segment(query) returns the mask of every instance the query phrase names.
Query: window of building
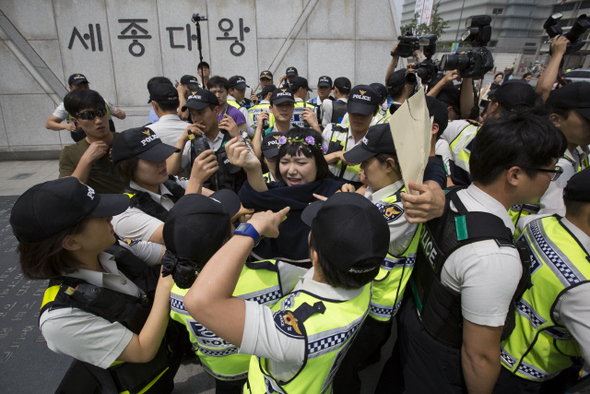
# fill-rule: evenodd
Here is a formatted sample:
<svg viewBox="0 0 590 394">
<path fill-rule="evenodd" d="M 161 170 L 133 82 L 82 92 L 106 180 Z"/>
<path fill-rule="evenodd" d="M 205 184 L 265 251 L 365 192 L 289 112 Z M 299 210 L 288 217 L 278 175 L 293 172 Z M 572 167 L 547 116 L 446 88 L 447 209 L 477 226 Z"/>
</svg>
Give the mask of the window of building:
<svg viewBox="0 0 590 394">
<path fill-rule="evenodd" d="M 553 12 L 559 12 L 570 11 L 574 9 L 575 8 L 575 4 L 573 3 L 569 3 L 569 2 L 562 5 L 558 4 L 553 7 Z"/>
<path fill-rule="evenodd" d="M 580 9 L 583 9 L 590 8 L 590 0 L 585 0 L 583 1 L 582 1 L 580 5 Z"/>
</svg>

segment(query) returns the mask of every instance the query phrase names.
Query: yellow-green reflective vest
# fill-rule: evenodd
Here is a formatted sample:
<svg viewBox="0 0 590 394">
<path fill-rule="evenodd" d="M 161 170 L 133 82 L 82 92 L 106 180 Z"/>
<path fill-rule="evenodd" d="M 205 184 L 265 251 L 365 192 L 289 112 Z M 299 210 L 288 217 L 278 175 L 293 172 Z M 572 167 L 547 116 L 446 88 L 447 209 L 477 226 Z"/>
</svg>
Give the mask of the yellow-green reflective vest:
<svg viewBox="0 0 590 394">
<path fill-rule="evenodd" d="M 540 205 L 536 204 L 518 204 L 509 208 L 508 212 L 515 227 L 515 231 L 514 238 L 516 240 L 521 236 L 521 232 L 517 226 L 518 222 L 521 218 L 525 217 L 531 214 L 537 214 L 540 209 Z"/>
<path fill-rule="evenodd" d="M 306 126 L 305 125 L 302 116 L 303 113 L 305 108 L 309 108 L 313 110 L 316 107 L 312 104 L 308 103 L 304 101 L 296 101 L 294 105 L 294 110 L 293 115 L 291 119 L 291 124 L 295 126 L 302 127 Z"/>
<path fill-rule="evenodd" d="M 371 284 L 367 284 L 360 295 L 345 302 L 327 299 L 304 291 L 297 291 L 288 295 L 273 307 L 275 323 L 281 321 L 289 324 L 306 343 L 306 359 L 294 377 L 288 381 L 279 381 L 270 376 L 267 370 L 266 359 L 252 356 L 248 378 L 248 382 L 244 388 L 244 392 L 253 394 L 268 393 L 311 394 L 332 392 L 332 381 L 340 363 L 367 315 L 371 294 Z M 309 309 L 316 309 L 315 314 L 310 314 Z"/>
<path fill-rule="evenodd" d="M 395 256 L 388 253 L 381 266 L 378 274 L 373 281 L 373 289 L 370 307 L 369 316 L 379 321 L 388 322 L 397 312 L 401 304 L 407 283 L 411 275 L 416 259 L 416 254 L 419 244 L 420 227 L 418 227 L 409 245 L 401 256 Z M 403 187 L 399 192 L 380 201 L 376 204 L 384 204 L 385 206 L 399 201 L 399 193 L 406 190 Z"/>
<path fill-rule="evenodd" d="M 216 379 L 223 380 L 237 380 L 246 378 L 251 355 L 238 354 L 238 349 L 232 344 L 217 336 L 191 317 L 184 307 L 183 299 L 189 289 L 181 289 L 175 284 L 171 290 L 170 300 L 171 304 L 171 318 L 183 324 L 188 331 L 193 348 L 201 361 L 204 370 Z M 269 260 L 250 263 L 244 265 L 235 289 L 233 295 L 248 301 L 255 301 L 263 305 L 273 306 L 284 294 L 280 284 L 278 267 L 276 260 Z"/>
<path fill-rule="evenodd" d="M 515 304 L 515 327 L 508 339 L 501 343 L 501 358 L 503 366 L 520 377 L 535 381 L 544 381 L 555 377 L 558 373 L 572 365 L 571 357 L 577 357 L 581 355 L 578 343 L 566 328 L 560 325 L 554 320 L 553 311 L 558 301 L 567 294 L 567 289 L 588 281 L 590 277 L 590 265 L 587 260 L 588 254 L 579 243 L 563 225 L 559 216 L 555 215 L 531 222 L 523 233 L 530 250 L 531 260 L 531 286 Z"/>
<path fill-rule="evenodd" d="M 475 137 L 480 126 L 470 124 L 461 130 L 461 131 L 453 141 L 449 145 L 452 153 L 452 157 L 454 164 L 470 174 L 469 165 L 470 154 L 471 152 L 469 146 Z"/>
<path fill-rule="evenodd" d="M 347 165 L 342 163 L 342 161 L 337 161 L 336 163 L 329 165 L 330 172 L 338 177 L 349 181 L 360 182 L 360 163 L 355 165 Z M 330 148 L 335 143 L 340 143 L 342 152 L 346 152 L 346 148 L 348 133 L 348 128 L 344 128 L 335 124 L 332 124 L 332 133 L 329 144 L 328 153 L 334 153 Z"/>
<path fill-rule="evenodd" d="M 269 113 L 269 127 L 273 127 L 275 123 L 275 119 L 273 114 L 271 113 L 270 108 L 270 103 L 263 103 L 256 105 L 248 109 L 248 112 L 253 122 L 253 126 L 255 130 L 257 126 L 257 119 L 260 114 L 265 111 Z"/>
</svg>

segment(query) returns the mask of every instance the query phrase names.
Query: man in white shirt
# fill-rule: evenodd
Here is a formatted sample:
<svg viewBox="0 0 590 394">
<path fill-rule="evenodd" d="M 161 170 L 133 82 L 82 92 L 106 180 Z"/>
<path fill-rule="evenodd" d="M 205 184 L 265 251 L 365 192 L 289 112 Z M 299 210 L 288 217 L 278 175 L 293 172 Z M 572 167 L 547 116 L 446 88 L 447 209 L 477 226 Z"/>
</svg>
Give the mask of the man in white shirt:
<svg viewBox="0 0 590 394">
<path fill-rule="evenodd" d="M 563 137 L 548 120 L 534 115 L 519 115 L 483 125 L 473 143 L 470 162 L 473 184 L 466 189 L 451 192 L 447 195 L 448 205 L 442 218 L 427 224 L 422 233 L 412 288 L 413 295 L 401 313 L 399 340 L 406 393 L 490 393 L 500 372 L 500 340 L 510 303 L 521 277 L 522 267 L 518 253 L 511 242 L 514 228 L 507 209 L 514 204 L 529 202 L 542 195 L 559 171 L 555 164 L 565 148 Z"/>
<path fill-rule="evenodd" d="M 179 102 L 178 90 L 171 85 L 165 83 L 161 83 L 152 86 L 149 90 L 150 94 L 149 101 L 160 121 L 146 126 L 156 133 L 165 144 L 174 146 L 189 125 L 189 123 L 180 119 L 177 113 Z"/>
</svg>

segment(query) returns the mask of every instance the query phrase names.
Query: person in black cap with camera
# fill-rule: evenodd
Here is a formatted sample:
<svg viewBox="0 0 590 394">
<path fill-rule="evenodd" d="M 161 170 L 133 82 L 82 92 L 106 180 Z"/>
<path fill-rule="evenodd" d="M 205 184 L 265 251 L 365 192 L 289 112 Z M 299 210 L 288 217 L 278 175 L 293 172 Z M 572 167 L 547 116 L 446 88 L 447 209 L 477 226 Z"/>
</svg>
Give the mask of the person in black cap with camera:
<svg viewBox="0 0 590 394">
<path fill-rule="evenodd" d="M 194 351 L 198 356 L 205 371 L 216 380 L 216 393 L 241 393 L 247 376 L 251 357 L 245 354 L 239 354 L 236 347 L 211 333 L 208 329 L 190 315 L 184 306 L 184 297 L 205 265 L 222 246 L 231 238 L 233 229 L 230 219 L 240 211 L 240 200 L 236 194 L 228 190 L 222 190 L 208 197 L 196 194 L 184 196 L 171 210 L 164 225 L 164 239 L 168 249 L 163 258 L 163 273 L 172 275 L 175 281 L 170 293 L 171 318 L 183 324 L 188 332 Z M 253 301 L 266 306 L 273 305 L 292 289 L 306 270 L 277 260 L 266 260 L 259 262 L 247 262 L 238 279 L 234 295 L 246 301 Z"/>
<path fill-rule="evenodd" d="M 185 104 L 188 97 L 192 92 L 197 90 L 201 88 L 196 77 L 191 75 L 185 75 L 181 77 L 180 83 L 179 83 L 176 88 L 178 92 L 179 99 L 179 103 L 178 114 L 181 119 L 191 122 L 190 115 L 188 111 L 182 110 Z"/>
<path fill-rule="evenodd" d="M 267 391 L 316 393 L 330 392 L 333 378 L 341 359 L 367 314 L 370 300 L 370 282 L 374 278 L 387 251 L 389 241 L 386 221 L 381 213 L 370 201 L 355 193 L 337 193 L 327 200 L 313 203 L 304 210 L 303 221 L 311 227 L 309 251 L 313 266 L 289 294 L 271 308 L 237 298 L 232 296 L 245 260 L 261 236 L 278 237 L 281 220 L 288 213 L 289 207 L 274 213 L 270 211 L 256 213 L 248 222 L 236 230 L 233 236 L 205 266 L 184 299 L 184 305 L 188 312 L 217 335 L 240 348 L 240 353 L 253 354 L 245 392 L 262 393 Z"/>
<path fill-rule="evenodd" d="M 309 87 L 307 79 L 297 76 L 292 79 L 290 84 L 295 100 L 294 113 L 291 122 L 294 125 L 300 127 L 311 127 L 321 132 L 317 121 L 317 117 L 315 113 L 316 106 L 305 101 L 306 100 L 308 92 L 313 90 Z"/>
<path fill-rule="evenodd" d="M 124 211 L 130 205 L 127 196 L 99 194 L 72 176 L 35 185 L 20 196 L 12 209 L 9 222 L 18 241 L 19 259 L 24 277 L 34 280 L 49 280 L 49 285 L 44 295 L 39 318 L 39 327 L 48 347 L 55 352 L 73 357 L 75 361 L 60 387 L 67 392 L 125 392 L 168 393 L 172 391 L 174 374 L 180 364 L 172 365 L 168 346 L 173 345 L 173 338 L 166 333 L 169 311 L 169 298 L 172 279 L 143 274 L 151 271 L 143 260 L 144 256 L 134 257 L 114 256 L 105 250 L 116 242 L 110 218 Z"/>
<path fill-rule="evenodd" d="M 70 131 L 71 137 L 76 143 L 81 140 L 86 136 L 82 128 L 76 125 L 76 122 L 72 120 L 71 114 L 66 110 L 63 102 L 61 102 L 50 117 L 46 120 L 45 127 L 48 129 L 58 131 L 66 129 L 66 130 Z M 73 91 L 78 89 L 89 90 L 89 82 L 83 74 L 72 74 L 68 79 L 69 90 Z M 105 99 L 105 106 L 109 119 L 109 124 L 111 131 L 115 132 L 114 124 L 111 118 L 111 115 L 123 120 L 126 116 L 125 112 L 115 107 L 107 101 Z M 62 124 L 62 122 L 67 119 L 69 123 Z"/>
<path fill-rule="evenodd" d="M 258 95 L 260 98 L 259 103 L 255 105 L 248 109 L 249 116 L 252 120 L 252 125 L 255 131 L 258 125 L 257 120 L 258 116 L 263 112 L 269 112 L 270 102 L 270 98 L 273 91 L 277 89 L 275 85 L 271 84 L 270 85 L 266 85 Z M 267 129 L 271 125 L 267 124 L 265 128 L 263 124 L 263 130 Z M 268 123 L 268 118 L 266 122 Z M 274 124 L 274 118 L 273 121 Z"/>
<path fill-rule="evenodd" d="M 204 150 L 212 149 L 218 162 L 218 171 L 214 173 L 206 180 L 204 187 L 216 191 L 223 189 L 229 189 L 237 192 L 247 177 L 242 169 L 229 163 L 225 149 L 225 145 L 231 138 L 241 136 L 240 131 L 233 118 L 226 114 L 223 119 L 219 121 L 221 110 L 218 98 L 211 90 L 200 89 L 190 96 L 184 108 L 189 110 L 194 123 L 191 132 L 195 138 L 190 139 L 191 147 L 190 151 L 189 166 Z M 217 77 L 213 77 L 209 82 L 214 82 Z"/>
<path fill-rule="evenodd" d="M 328 124 L 333 123 L 340 124 L 344 116 L 347 112 L 347 100 L 352 87 L 350 80 L 345 77 L 339 77 L 334 80 L 333 92 L 335 99 L 333 100 L 324 100 L 321 107 L 322 117 L 321 126 L 325 128 Z"/>
<path fill-rule="evenodd" d="M 270 97 L 270 103 L 269 107 L 270 113 L 264 111 L 259 114 L 257 120 L 258 122 L 256 131 L 253 137 L 252 142 L 255 154 L 260 160 L 262 157 L 261 142 L 265 135 L 274 132 L 285 133 L 292 128 L 297 126 L 292 123 L 293 114 L 295 103 L 295 99 L 292 91 L 288 88 L 281 88 L 273 91 Z M 268 128 L 264 129 L 268 124 Z"/>
<path fill-rule="evenodd" d="M 259 85 L 262 90 L 267 86 L 272 85 L 274 86 L 273 75 L 269 70 L 265 70 L 260 73 L 259 81 Z M 260 103 L 265 97 L 261 93 L 257 94 L 251 92 L 250 98 L 253 104 L 256 105 Z"/>
<path fill-rule="evenodd" d="M 209 82 L 210 72 L 210 67 L 208 63 L 204 61 L 203 61 L 198 64 L 197 69 L 197 75 L 201 77 L 202 87 L 207 86 L 208 80 Z"/>
<path fill-rule="evenodd" d="M 327 124 L 322 133 L 324 143 L 328 146 L 325 156 L 326 160 L 330 166 L 330 171 L 334 175 L 335 179 L 350 183 L 357 187 L 361 187 L 360 178 L 360 165 L 357 163 L 349 163 L 344 159 L 343 154 L 357 145 L 361 143 L 362 138 L 366 135 L 373 117 L 378 113 L 379 105 L 381 99 L 379 93 L 367 85 L 358 85 L 351 90 L 347 101 L 347 108 L 349 119 L 350 127 L 346 128 L 334 123 Z"/>
<path fill-rule="evenodd" d="M 294 67 L 288 67 L 286 70 L 285 74 L 281 75 L 279 81 L 279 85 L 278 83 L 279 88 L 284 88 L 289 87 L 290 89 L 290 82 L 291 82 L 293 78 L 298 76 L 298 72 L 296 68 Z"/>
<path fill-rule="evenodd" d="M 203 185 L 210 175 L 216 172 L 218 168 L 215 156 L 211 151 L 204 152 L 196 159 L 189 180 L 168 174 L 166 161 L 174 154 L 179 154 L 180 149 L 162 142 L 160 138 L 150 129 L 146 127 L 127 129 L 121 134 L 113 145 L 112 154 L 112 159 L 118 170 L 127 183 L 124 193 L 131 201 L 131 207 L 113 219 L 113 225 L 117 234 L 124 238 L 136 239 L 163 244 L 162 233 L 163 221 L 176 201 L 186 193 L 203 193 Z"/>
<path fill-rule="evenodd" d="M 587 301 L 590 296 L 590 265 L 588 259 L 590 247 L 590 169 L 586 169 L 571 177 L 563 191 L 563 197 L 566 209 L 565 216 L 555 215 L 532 221 L 525 229 L 522 235 L 534 259 L 531 268 L 531 284 L 516 304 L 514 315 L 515 326 L 509 337 L 501 343 L 502 368 L 494 393 L 544 392 L 563 393 L 577 381 L 580 367 L 576 361 L 582 355 L 587 364 L 590 360 L 590 308 Z"/>
</svg>

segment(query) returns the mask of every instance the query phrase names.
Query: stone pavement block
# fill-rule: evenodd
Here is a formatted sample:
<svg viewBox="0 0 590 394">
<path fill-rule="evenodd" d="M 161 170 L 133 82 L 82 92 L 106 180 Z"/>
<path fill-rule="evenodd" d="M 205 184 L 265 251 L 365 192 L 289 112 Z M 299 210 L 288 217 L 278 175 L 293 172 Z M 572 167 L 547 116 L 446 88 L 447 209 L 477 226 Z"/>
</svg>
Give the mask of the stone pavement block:
<svg viewBox="0 0 590 394">
<path fill-rule="evenodd" d="M 389 1 L 377 0 L 365 0 L 361 1 L 356 1 L 356 38 L 361 39 L 374 40 L 378 39 L 391 40 L 391 47 L 397 39 L 397 34 L 394 29 L 394 24 Z"/>
<path fill-rule="evenodd" d="M 270 39 L 273 38 L 287 38 L 291 30 L 297 21 L 303 10 L 304 5 L 309 0 L 256 0 L 256 23 L 258 27 L 258 38 Z"/>
<path fill-rule="evenodd" d="M 309 16 L 307 24 L 309 38 L 336 39 L 355 39 L 355 29 L 359 21 L 355 19 L 355 4 L 356 0 L 341 0 L 339 1 L 318 1 L 315 7 Z"/>
<path fill-rule="evenodd" d="M 81 2 L 74 0 L 55 1 L 55 23 L 58 28 L 60 38 L 59 42 L 63 67 L 63 74 L 60 78 L 67 89 L 67 78 L 74 73 L 81 73 L 85 75 L 90 83 L 90 88 L 97 91 L 105 98 L 115 104 L 117 99 L 111 52 L 111 41 L 117 41 L 110 36 L 105 9 L 104 1 Z M 76 35 L 76 31 L 80 36 Z"/>
<path fill-rule="evenodd" d="M 0 41 L 0 70 L 3 70 L 0 74 L 0 91 L 4 94 L 40 93 L 46 93 L 43 89 L 18 59 L 7 45 L 5 41 Z"/>
<path fill-rule="evenodd" d="M 113 59 L 118 101 L 118 105 L 146 105 L 145 90 L 148 79 L 152 76 L 162 75 L 162 67 L 160 47 L 160 34 L 157 15 L 156 0 L 132 0 L 123 2 L 119 1 L 106 0 L 106 9 L 109 22 L 109 28 L 108 32 L 113 48 L 113 52 L 118 54 Z"/>
<path fill-rule="evenodd" d="M 211 60 L 212 74 L 219 75 L 229 78 L 234 75 L 243 75 L 250 86 L 258 80 L 259 74 L 255 68 L 257 63 L 257 53 L 255 0 L 244 0 L 239 2 L 221 1 L 209 1 L 207 9 L 209 20 L 206 25 L 209 32 L 209 41 L 211 49 Z M 240 18 L 242 22 L 242 29 L 240 29 Z"/>
<path fill-rule="evenodd" d="M 355 55 L 355 42 L 352 40 L 341 40 L 337 41 L 321 40 L 309 40 L 309 59 L 322 58 L 326 61 L 310 63 L 310 80 L 311 84 L 315 84 L 320 75 L 327 74 L 333 79 L 343 76 L 349 78 L 354 86 Z"/>
<path fill-rule="evenodd" d="M 18 146 L 38 145 L 40 149 L 48 149 L 43 145 L 61 145 L 60 137 L 58 133 L 54 131 L 45 129 L 44 125 L 47 118 L 54 110 L 54 103 L 47 95 L 41 94 L 30 94 L 28 95 L 4 95 L 0 96 L 0 104 L 2 108 L 4 122 L 7 130 L 8 144 L 11 148 Z M 31 124 L 38 125 L 34 128 L 25 126 Z"/>
<path fill-rule="evenodd" d="M 58 40 L 29 40 L 28 42 L 31 46 L 43 60 L 47 65 L 51 71 L 61 80 L 64 73 Z"/>
<path fill-rule="evenodd" d="M 390 52 L 393 44 L 389 41 L 364 41 L 358 40 L 356 46 L 356 74 L 355 76 L 356 84 L 369 84 L 374 82 L 378 82 L 384 84 L 385 74 L 388 66 L 391 60 Z"/>
<path fill-rule="evenodd" d="M 194 12 L 203 15 L 207 15 L 207 0 L 157 0 L 161 48 L 163 73 L 159 74 L 168 77 L 173 82 L 180 79 L 183 75 L 188 74 L 197 76 L 197 67 L 199 60 L 199 55 L 196 38 L 196 25 L 190 21 Z M 209 45 L 209 25 L 215 21 L 200 22 L 203 60 L 211 63 L 211 53 Z M 187 36 L 190 32 L 191 39 L 189 43 Z M 144 87 L 151 76 L 149 76 L 143 85 Z M 173 44 L 177 48 L 172 48 Z"/>
<path fill-rule="evenodd" d="M 0 8 L 5 14 L 19 32 L 23 35 L 25 39 L 57 39 L 57 33 L 55 25 L 52 1 L 26 0 L 1 0 Z"/>
</svg>

